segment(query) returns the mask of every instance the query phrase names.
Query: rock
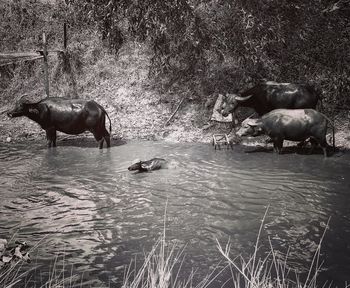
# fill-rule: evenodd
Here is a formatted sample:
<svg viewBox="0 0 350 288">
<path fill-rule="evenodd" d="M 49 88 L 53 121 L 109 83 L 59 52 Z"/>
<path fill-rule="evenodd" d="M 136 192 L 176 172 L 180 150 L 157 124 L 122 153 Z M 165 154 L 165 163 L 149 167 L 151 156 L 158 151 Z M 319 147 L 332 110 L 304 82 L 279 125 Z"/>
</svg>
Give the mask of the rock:
<svg viewBox="0 0 350 288">
<path fill-rule="evenodd" d="M 31 261 L 30 256 L 27 251 L 29 249 L 29 245 L 24 241 L 15 241 L 15 243 L 12 243 L 8 244 L 6 240 L 7 239 L 1 239 L 0 237 L 0 269 L 5 264 L 10 263 L 14 261 L 18 261 L 20 259 L 28 263 Z"/>
<path fill-rule="evenodd" d="M 5 239 L 1 239 L 0 237 L 0 253 L 5 250 L 5 249 L 7 245 L 7 240 Z"/>
<path fill-rule="evenodd" d="M 2 262 L 5 263 L 9 263 L 12 259 L 13 257 L 10 255 L 3 255 L 2 258 Z"/>
<path fill-rule="evenodd" d="M 7 137 L 6 140 L 6 142 L 9 142 L 7 143 L 11 142 L 12 138 L 11 137 Z"/>
<path fill-rule="evenodd" d="M 213 110 L 212 116 L 211 116 L 210 120 L 220 122 L 232 122 L 232 114 L 230 114 L 226 117 L 223 116 L 220 111 L 221 109 L 222 103 L 224 100 L 224 96 L 220 94 L 219 94 L 214 107 Z"/>
</svg>

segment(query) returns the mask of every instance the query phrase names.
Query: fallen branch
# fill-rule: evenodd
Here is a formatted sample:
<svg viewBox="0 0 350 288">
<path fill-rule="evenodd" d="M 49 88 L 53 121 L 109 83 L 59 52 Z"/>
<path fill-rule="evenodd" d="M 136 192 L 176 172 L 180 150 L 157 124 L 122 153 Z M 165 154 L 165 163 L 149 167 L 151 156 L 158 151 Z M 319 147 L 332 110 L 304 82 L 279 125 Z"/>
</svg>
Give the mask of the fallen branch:
<svg viewBox="0 0 350 288">
<path fill-rule="evenodd" d="M 187 97 L 187 95 L 185 95 L 181 100 L 177 107 L 170 117 L 165 123 L 164 126 L 167 126 L 172 119 L 178 111 L 184 101 Z"/>
<path fill-rule="evenodd" d="M 43 58 L 43 52 L 42 50 L 38 50 L 35 52 L 24 52 L 4 53 L 0 53 L 0 66 L 4 66 L 12 64 L 17 62 L 37 60 Z M 51 56 L 53 53 L 56 54 L 63 51 L 61 50 L 55 49 L 57 50 L 48 50 L 48 56 Z"/>
</svg>

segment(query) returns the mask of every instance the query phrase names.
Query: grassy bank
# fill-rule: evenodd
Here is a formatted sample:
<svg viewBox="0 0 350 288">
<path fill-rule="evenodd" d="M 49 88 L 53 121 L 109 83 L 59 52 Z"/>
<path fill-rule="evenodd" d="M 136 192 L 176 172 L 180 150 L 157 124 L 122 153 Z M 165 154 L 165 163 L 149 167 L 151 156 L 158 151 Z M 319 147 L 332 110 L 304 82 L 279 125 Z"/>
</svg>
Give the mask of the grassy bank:
<svg viewBox="0 0 350 288">
<path fill-rule="evenodd" d="M 218 125 L 214 128 L 204 129 L 211 115 L 211 109 L 206 109 L 203 102 L 192 99 L 185 94 L 179 95 L 174 92 L 175 88 L 166 92 L 162 92 L 158 85 L 150 80 L 148 76 L 150 61 L 150 53 L 145 45 L 135 42 L 126 42 L 117 55 L 111 55 L 97 38 L 84 42 L 80 42 L 80 53 L 73 54 L 73 63 L 77 66 L 76 70 L 78 93 L 79 97 L 85 99 L 92 99 L 103 105 L 111 118 L 112 122 L 113 138 L 140 139 L 178 141 L 192 141 L 209 142 L 213 132 L 217 133 L 218 129 L 227 129 L 227 125 Z M 45 132 L 35 123 L 25 118 L 9 119 L 6 113 L 24 93 L 26 97 L 35 101 L 45 97 L 42 76 L 41 63 L 25 63 L 15 69 L 16 73 L 7 87 L 2 90 L 0 118 L 1 128 L 0 142 L 19 140 L 45 138 Z M 49 64 L 51 68 L 50 79 L 50 96 L 71 97 L 72 89 L 68 79 L 64 77 L 57 77 L 55 73 L 59 64 L 59 59 L 51 56 Z M 182 97 L 188 97 L 183 103 L 171 121 L 167 122 L 181 101 Z"/>
</svg>

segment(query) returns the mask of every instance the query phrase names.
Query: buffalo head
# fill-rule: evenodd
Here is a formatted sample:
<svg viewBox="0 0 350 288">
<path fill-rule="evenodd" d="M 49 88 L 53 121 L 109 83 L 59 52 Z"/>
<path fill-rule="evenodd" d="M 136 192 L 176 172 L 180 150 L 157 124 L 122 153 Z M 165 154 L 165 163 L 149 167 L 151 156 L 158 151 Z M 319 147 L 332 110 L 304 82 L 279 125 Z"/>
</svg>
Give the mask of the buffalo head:
<svg viewBox="0 0 350 288">
<path fill-rule="evenodd" d="M 142 168 L 141 163 L 142 165 L 142 161 L 138 160 L 135 160 L 135 163 L 128 167 L 129 172 L 130 171 L 141 170 Z"/>
<path fill-rule="evenodd" d="M 16 102 L 15 107 L 7 112 L 8 117 L 12 118 L 17 117 L 19 117 L 27 115 L 29 111 L 29 105 L 30 103 L 26 100 L 24 100 L 20 99 L 20 100 Z"/>
<path fill-rule="evenodd" d="M 242 97 L 237 94 L 226 94 L 221 108 L 221 114 L 225 117 L 227 117 L 230 113 L 234 113 L 234 112 L 240 104 L 241 103 L 246 101 L 250 99 L 253 95 L 249 95 L 245 97 Z"/>
<path fill-rule="evenodd" d="M 263 134 L 264 132 L 262 128 L 262 123 L 261 119 L 255 119 L 247 118 L 242 122 L 241 127 L 236 133 L 236 134 L 238 137 L 247 136 L 258 136 Z"/>
</svg>

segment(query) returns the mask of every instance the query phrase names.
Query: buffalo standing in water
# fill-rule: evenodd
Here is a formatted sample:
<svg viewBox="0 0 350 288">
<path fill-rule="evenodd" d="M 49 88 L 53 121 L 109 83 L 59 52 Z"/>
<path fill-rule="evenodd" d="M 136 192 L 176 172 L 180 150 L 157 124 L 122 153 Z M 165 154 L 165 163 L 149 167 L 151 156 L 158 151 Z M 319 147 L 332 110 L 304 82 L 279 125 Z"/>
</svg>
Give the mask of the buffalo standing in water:
<svg viewBox="0 0 350 288">
<path fill-rule="evenodd" d="M 328 145 L 326 140 L 327 126 L 328 122 L 331 123 L 327 117 L 321 113 L 313 109 L 276 109 L 264 115 L 258 119 L 251 119 L 249 118 L 243 121 L 242 126 L 237 132 L 238 137 L 247 136 L 258 136 L 264 134 L 270 136 L 274 145 L 274 150 L 280 154 L 282 150 L 284 140 L 297 141 L 303 141 L 310 137 L 312 148 L 318 143 L 322 147 L 325 157 L 327 157 L 327 149 Z M 335 149 L 334 142 L 334 125 L 333 128 L 333 149 Z"/>
<path fill-rule="evenodd" d="M 101 150 L 105 139 L 107 147 L 110 147 L 111 120 L 103 107 L 94 101 L 89 101 L 77 99 L 68 99 L 56 97 L 47 98 L 35 103 L 31 103 L 21 100 L 17 102 L 15 108 L 7 113 L 10 118 L 25 116 L 39 124 L 46 132 L 48 147 L 56 147 L 56 130 L 68 134 L 79 134 L 87 131 L 91 132 L 99 143 L 99 147 Z M 105 129 L 105 116 L 107 116 L 110 123 L 109 132 Z"/>
<path fill-rule="evenodd" d="M 159 158 L 153 158 L 153 159 L 145 161 L 138 161 L 129 167 L 128 168 L 129 171 L 133 171 L 146 172 L 160 169 L 162 166 L 166 161 L 165 159 Z"/>
<path fill-rule="evenodd" d="M 235 118 L 234 112 L 239 107 L 248 107 L 254 109 L 260 117 L 261 116 L 273 110 L 282 108 L 287 109 L 307 109 L 305 108 L 315 109 L 320 96 L 312 86 L 305 84 L 279 83 L 270 81 L 260 83 L 240 94 L 227 94 L 222 105 L 221 113 L 226 118 L 231 112 L 234 120 Z"/>
</svg>

